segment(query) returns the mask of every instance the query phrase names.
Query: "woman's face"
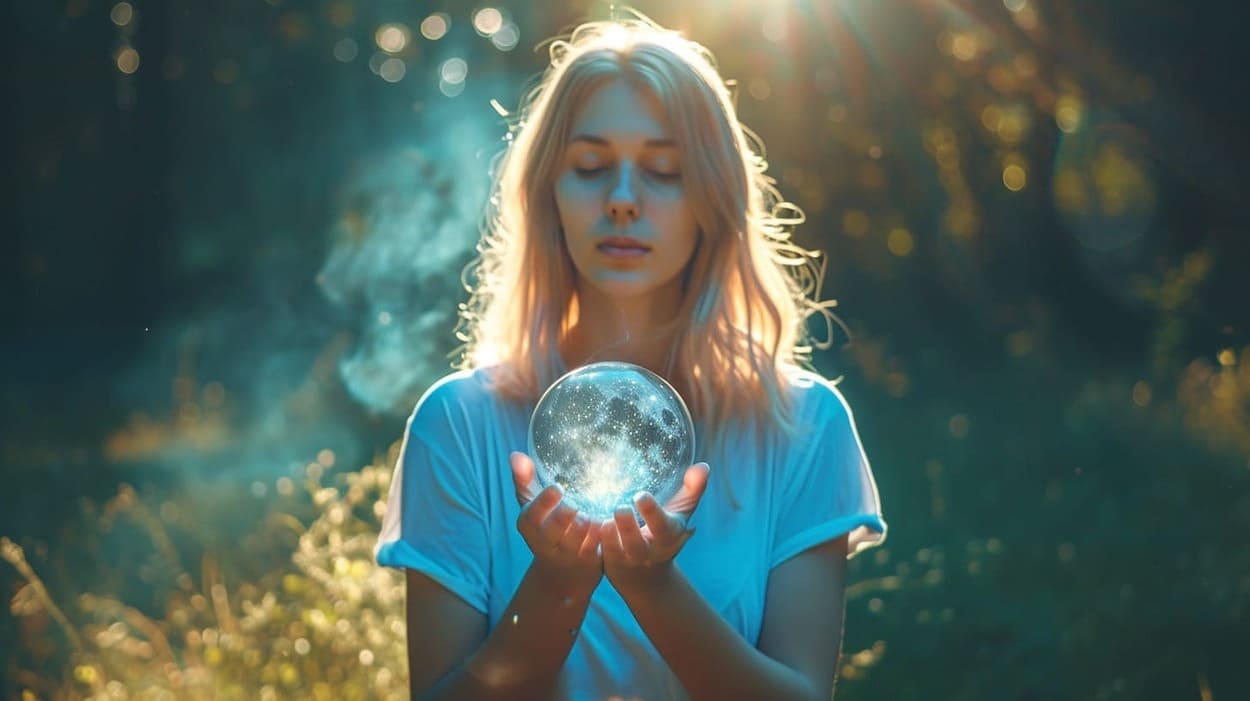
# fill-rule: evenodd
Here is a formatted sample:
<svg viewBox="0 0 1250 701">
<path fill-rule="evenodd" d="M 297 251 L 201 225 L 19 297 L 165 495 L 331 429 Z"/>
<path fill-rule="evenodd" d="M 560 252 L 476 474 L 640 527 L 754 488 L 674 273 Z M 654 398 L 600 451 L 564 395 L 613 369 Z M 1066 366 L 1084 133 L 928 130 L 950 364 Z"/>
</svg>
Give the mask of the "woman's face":
<svg viewBox="0 0 1250 701">
<path fill-rule="evenodd" d="M 594 91 L 573 120 L 563 164 L 555 182 L 555 199 L 566 245 L 578 277 L 578 289 L 583 296 L 596 293 L 618 301 L 647 296 L 651 304 L 679 304 L 681 292 L 681 273 L 694 253 L 699 231 L 684 189 L 678 148 L 663 107 L 651 93 L 634 87 L 623 80 L 613 80 Z"/>
</svg>

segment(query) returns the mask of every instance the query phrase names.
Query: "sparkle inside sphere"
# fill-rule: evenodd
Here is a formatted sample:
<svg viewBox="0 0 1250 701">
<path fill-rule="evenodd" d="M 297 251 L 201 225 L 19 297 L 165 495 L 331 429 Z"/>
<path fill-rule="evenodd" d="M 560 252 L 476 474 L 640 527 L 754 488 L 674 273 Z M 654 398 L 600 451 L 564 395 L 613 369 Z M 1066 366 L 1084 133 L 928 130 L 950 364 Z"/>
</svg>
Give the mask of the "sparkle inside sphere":
<svg viewBox="0 0 1250 701">
<path fill-rule="evenodd" d="M 564 490 L 564 500 L 589 516 L 602 521 L 611 517 L 617 506 L 632 506 L 633 495 L 642 490 L 651 493 L 661 505 L 676 493 L 694 456 L 694 426 L 688 409 L 676 391 L 659 376 L 642 367 L 622 362 L 600 362 L 580 367 L 557 380 L 541 397 L 531 417 L 529 431 L 529 453 L 535 462 L 538 479 L 543 488 L 556 483 Z"/>
</svg>

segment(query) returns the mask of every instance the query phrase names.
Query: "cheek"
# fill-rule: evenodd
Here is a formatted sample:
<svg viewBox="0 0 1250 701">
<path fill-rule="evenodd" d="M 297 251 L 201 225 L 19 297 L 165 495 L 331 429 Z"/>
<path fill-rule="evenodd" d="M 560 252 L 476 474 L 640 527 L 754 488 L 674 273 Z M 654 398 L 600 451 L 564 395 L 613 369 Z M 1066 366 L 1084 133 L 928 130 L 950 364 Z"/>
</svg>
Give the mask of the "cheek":
<svg viewBox="0 0 1250 701">
<path fill-rule="evenodd" d="M 558 179 L 555 184 L 555 198 L 562 215 L 566 210 L 570 213 L 576 212 L 582 214 L 596 207 L 599 200 L 597 191 L 593 183 L 589 183 L 571 175 L 567 175 Z"/>
<path fill-rule="evenodd" d="M 581 270 L 585 257 L 585 243 L 588 237 L 588 233 L 594 225 L 594 216 L 596 211 L 593 206 L 593 200 L 585 191 L 585 183 L 575 178 L 564 177 L 557 179 L 554 189 L 554 197 L 558 220 L 563 234 L 563 244 L 576 269 Z"/>
<path fill-rule="evenodd" d="M 656 201 L 652 209 L 654 218 L 657 224 L 667 231 L 672 232 L 684 241 L 688 239 L 692 247 L 697 237 L 697 224 L 696 219 L 684 197 L 663 201 Z"/>
</svg>

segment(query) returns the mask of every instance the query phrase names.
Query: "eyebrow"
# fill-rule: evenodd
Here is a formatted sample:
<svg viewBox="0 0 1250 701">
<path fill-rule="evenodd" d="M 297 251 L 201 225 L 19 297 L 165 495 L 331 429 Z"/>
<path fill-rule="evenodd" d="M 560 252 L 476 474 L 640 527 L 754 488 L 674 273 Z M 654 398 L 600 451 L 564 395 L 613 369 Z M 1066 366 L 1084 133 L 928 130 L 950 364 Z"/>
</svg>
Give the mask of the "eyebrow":
<svg viewBox="0 0 1250 701">
<path fill-rule="evenodd" d="M 609 141 L 602 137 L 586 134 L 579 134 L 574 136 L 570 139 L 570 143 L 577 142 L 587 142 L 599 146 L 609 146 Z M 678 144 L 672 139 L 664 138 L 658 139 L 649 139 L 644 142 L 644 146 L 656 148 L 676 148 Z"/>
</svg>

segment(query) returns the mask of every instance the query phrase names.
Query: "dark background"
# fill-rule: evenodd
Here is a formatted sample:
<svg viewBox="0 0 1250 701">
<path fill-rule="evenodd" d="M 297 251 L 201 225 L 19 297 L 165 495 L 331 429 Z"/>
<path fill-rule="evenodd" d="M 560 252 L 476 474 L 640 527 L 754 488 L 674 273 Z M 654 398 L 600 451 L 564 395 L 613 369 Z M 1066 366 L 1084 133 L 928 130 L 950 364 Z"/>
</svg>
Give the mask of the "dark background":
<svg viewBox="0 0 1250 701">
<path fill-rule="evenodd" d="M 763 139 L 778 187 L 809 215 L 795 238 L 829 253 L 823 293 L 840 301 L 831 347 L 817 352 L 816 367 L 842 380 L 876 473 L 891 534 L 885 546 L 853 560 L 841 698 L 1245 698 L 1250 508 L 1250 230 L 1243 204 L 1250 112 L 1242 67 L 1250 64 L 1237 3 L 975 1 L 702 0 L 634 6 L 714 50 L 724 76 L 737 80 L 740 115 Z M 363 465 L 398 438 L 413 399 L 446 369 L 461 268 L 473 252 L 490 159 L 503 146 L 504 125 L 489 100 L 511 109 L 546 55 L 533 47 L 587 16 L 605 17 L 606 3 L 497 3 L 521 39 L 506 51 L 472 29 L 472 2 L 134 2 L 134 15 L 119 25 L 113 2 L 72 1 L 7 4 L 5 186 L 0 417 L 0 532 L 22 545 L 56 597 L 120 586 L 92 574 L 127 555 L 92 544 L 93 506 L 129 482 L 149 499 L 219 516 L 183 529 L 181 548 L 226 549 L 265 513 L 275 480 L 330 449 L 340 471 Z M 9 613 L 0 616 L 6 694 L 18 694 L 18 669 L 57 669 L 56 659 Z M 402 79 L 391 83 L 369 69 L 377 27 L 391 21 L 410 29 Z M 453 56 L 467 61 L 467 80 L 440 88 L 440 67 Z M 452 20 L 446 37 L 424 40 L 417 28 L 434 11 Z M 131 46 L 141 58 L 133 74 L 119 71 L 118 52 Z M 25 580 L 0 564 L 6 597 Z M 1013 163 L 1026 175 L 1022 188 L 1006 187 Z"/>
</svg>

